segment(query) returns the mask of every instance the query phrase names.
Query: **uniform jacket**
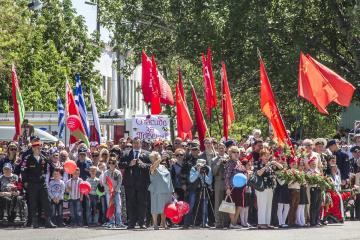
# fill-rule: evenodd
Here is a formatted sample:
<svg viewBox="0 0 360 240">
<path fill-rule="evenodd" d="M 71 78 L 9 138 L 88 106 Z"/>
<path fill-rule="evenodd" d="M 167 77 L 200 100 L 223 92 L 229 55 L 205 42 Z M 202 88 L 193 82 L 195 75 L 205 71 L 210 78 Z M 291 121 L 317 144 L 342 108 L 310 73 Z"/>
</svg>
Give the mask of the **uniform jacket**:
<svg viewBox="0 0 360 240">
<path fill-rule="evenodd" d="M 23 182 L 31 184 L 42 184 L 46 185 L 45 182 L 46 175 L 50 162 L 44 155 L 40 154 L 39 162 L 32 154 L 25 156 L 25 166 L 24 168 L 22 178 L 23 176 Z"/>
</svg>

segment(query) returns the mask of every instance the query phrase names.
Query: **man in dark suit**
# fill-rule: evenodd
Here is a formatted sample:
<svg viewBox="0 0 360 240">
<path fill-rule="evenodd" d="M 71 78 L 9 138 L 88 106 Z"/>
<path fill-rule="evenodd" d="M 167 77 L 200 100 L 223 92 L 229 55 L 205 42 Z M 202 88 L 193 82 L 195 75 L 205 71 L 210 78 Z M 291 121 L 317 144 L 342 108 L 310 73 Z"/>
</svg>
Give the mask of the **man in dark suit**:
<svg viewBox="0 0 360 240">
<path fill-rule="evenodd" d="M 125 170 L 123 179 L 123 183 L 125 188 L 127 207 L 127 213 L 129 218 L 128 229 L 134 229 L 137 222 L 141 229 L 146 229 L 144 222 L 147 210 L 148 191 L 148 187 L 150 183 L 150 179 L 149 170 L 151 163 L 149 156 L 149 152 L 141 149 L 141 140 L 138 138 L 134 138 L 132 142 L 134 148 L 131 150 L 122 157 L 118 167 Z"/>
</svg>

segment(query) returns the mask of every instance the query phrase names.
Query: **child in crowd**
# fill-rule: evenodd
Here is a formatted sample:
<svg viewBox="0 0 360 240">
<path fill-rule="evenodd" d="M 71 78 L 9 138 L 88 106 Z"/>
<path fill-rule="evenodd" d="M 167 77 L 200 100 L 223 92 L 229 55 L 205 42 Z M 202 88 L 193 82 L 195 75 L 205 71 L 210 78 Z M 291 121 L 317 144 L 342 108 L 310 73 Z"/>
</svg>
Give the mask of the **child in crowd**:
<svg viewBox="0 0 360 240">
<path fill-rule="evenodd" d="M 81 203 L 83 199 L 83 195 L 80 193 L 79 189 L 79 185 L 83 180 L 79 177 L 80 173 L 80 169 L 78 167 L 70 179 L 67 181 L 66 186 L 66 190 L 69 194 L 69 201 L 71 220 L 71 226 L 81 226 L 83 225 L 82 216 L 82 205 Z"/>
<path fill-rule="evenodd" d="M 85 180 L 90 183 L 91 187 L 91 191 L 87 197 L 87 218 L 88 226 L 96 226 L 98 223 L 98 215 L 99 217 L 98 205 L 99 199 L 97 194 L 96 193 L 97 187 L 99 183 L 99 178 L 96 177 L 97 171 L 97 167 L 95 166 L 91 166 L 89 170 L 90 175 L 91 176 Z"/>
<path fill-rule="evenodd" d="M 248 222 L 249 205 L 251 200 L 251 187 L 247 185 L 246 185 L 243 191 L 244 191 L 244 196 L 243 200 L 244 202 L 243 206 L 240 211 L 240 222 L 243 227 L 251 227 L 251 226 Z M 250 175 L 251 177 L 252 172 L 251 167 L 252 169 L 251 162 L 246 159 L 244 160 L 242 160 L 242 164 L 245 166 L 246 170 L 245 174 L 249 180 Z"/>
<path fill-rule="evenodd" d="M 121 228 L 125 227 L 123 224 L 121 214 L 121 201 L 120 194 L 121 190 L 122 178 L 121 172 L 117 169 L 116 170 L 117 165 L 117 161 L 115 157 L 111 157 L 108 163 L 109 165 L 109 169 L 104 172 L 103 177 L 103 182 L 105 189 L 107 203 L 108 207 L 112 204 L 116 205 L 115 206 L 115 211 L 114 216 L 112 216 L 109 220 L 107 227 L 110 228 Z M 110 179 L 112 183 L 112 189 L 110 189 L 108 185 L 107 178 L 111 178 Z"/>
<path fill-rule="evenodd" d="M 102 161 L 98 163 L 98 171 L 97 175 L 99 175 L 99 184 L 98 184 L 96 192 L 98 196 L 99 200 L 99 208 L 97 209 L 100 209 L 99 216 L 99 222 L 107 226 L 107 222 L 106 215 L 107 206 L 105 192 L 103 178 L 104 175 L 103 175 L 106 170 L 106 166 L 105 162 Z M 100 171 L 100 175 L 99 173 Z"/>
<path fill-rule="evenodd" d="M 299 202 L 296 213 L 296 225 L 302 227 L 306 226 L 305 217 L 305 207 L 308 203 L 307 188 L 306 183 L 302 183 L 300 187 L 300 197 Z M 298 168 L 299 172 L 303 172 L 305 168 L 305 163 L 302 159 L 298 164 Z"/>
<path fill-rule="evenodd" d="M 61 173 L 61 169 L 57 168 L 55 168 L 53 172 L 53 179 L 49 182 L 48 191 L 49 196 L 51 200 L 52 218 L 52 222 L 58 226 L 60 226 L 58 227 L 64 226 L 63 219 L 63 203 L 65 188 L 65 184 L 62 179 Z"/>
<path fill-rule="evenodd" d="M 288 216 L 288 225 L 292 227 L 295 225 L 296 217 L 296 211 L 297 211 L 300 199 L 300 191 L 301 185 L 299 182 L 295 181 L 291 181 L 288 186 L 289 187 L 290 199 L 290 208 Z M 290 169 L 295 173 L 299 172 L 298 171 L 298 161 L 296 158 L 292 158 L 289 163 L 290 165 Z"/>
<path fill-rule="evenodd" d="M 286 224 L 286 220 L 290 209 L 290 194 L 289 190 L 288 185 L 284 180 L 277 178 L 277 185 L 275 191 L 277 191 L 277 195 L 278 205 L 277 211 L 278 223 L 280 228 L 286 228 L 289 226 Z"/>
</svg>

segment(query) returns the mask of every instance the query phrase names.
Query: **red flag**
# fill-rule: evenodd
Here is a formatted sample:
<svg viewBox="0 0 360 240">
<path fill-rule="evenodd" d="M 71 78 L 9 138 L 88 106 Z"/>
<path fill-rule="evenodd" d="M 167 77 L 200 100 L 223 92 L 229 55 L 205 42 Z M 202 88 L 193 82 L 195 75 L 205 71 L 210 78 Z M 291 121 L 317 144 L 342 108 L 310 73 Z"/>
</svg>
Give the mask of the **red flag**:
<svg viewBox="0 0 360 240">
<path fill-rule="evenodd" d="M 160 99 L 160 90 L 159 75 L 157 69 L 156 63 L 153 55 L 152 58 L 152 81 L 152 87 L 151 106 L 151 114 L 160 114 L 162 110 L 161 108 Z"/>
<path fill-rule="evenodd" d="M 221 72 L 222 82 L 222 100 L 221 104 L 223 113 L 223 126 L 224 136 L 226 140 L 228 139 L 228 135 L 229 129 L 232 123 L 235 119 L 235 116 L 233 108 L 232 100 L 228 83 L 227 76 L 226 67 L 224 62 L 222 62 L 222 68 Z"/>
<path fill-rule="evenodd" d="M 83 141 L 88 147 L 90 146 L 80 115 L 78 108 L 75 102 L 75 98 L 74 97 L 70 86 L 68 82 L 66 84 L 66 104 L 67 102 L 66 111 L 66 124 L 70 131 L 71 132 L 70 143 L 75 143 L 77 139 L 79 139 Z"/>
<path fill-rule="evenodd" d="M 142 91 L 144 99 L 145 102 L 149 103 L 151 102 L 152 92 L 152 62 L 150 58 L 148 57 L 144 51 L 142 51 Z"/>
<path fill-rule="evenodd" d="M 349 106 L 354 92 L 355 91 L 355 87 L 333 71 L 325 66 L 314 59 L 308 54 L 307 53 L 307 58 L 312 62 L 323 76 L 323 77 L 327 79 L 331 85 L 335 90 L 339 96 L 333 101 L 340 105 L 347 107 Z"/>
<path fill-rule="evenodd" d="M 180 86 L 180 84 L 176 84 L 176 106 L 177 120 L 177 124 L 178 136 L 185 140 L 189 132 L 191 133 L 191 130 L 193 126 L 193 122 L 192 120 L 187 106 L 181 95 Z"/>
<path fill-rule="evenodd" d="M 213 74 L 212 65 L 212 59 L 211 50 L 212 49 L 208 48 L 207 58 L 206 59 L 203 53 L 202 56 L 202 61 L 203 71 L 204 85 L 205 93 L 206 107 L 208 118 L 211 119 L 212 111 L 212 109 L 216 107 L 217 103 L 216 88 Z"/>
<path fill-rule="evenodd" d="M 12 67 L 12 96 L 14 113 L 15 125 L 15 131 L 14 140 L 18 140 L 18 139 L 21 134 L 21 125 L 24 119 L 25 114 L 25 110 L 24 105 L 20 91 L 19 84 L 15 68 L 14 64 Z"/>
<path fill-rule="evenodd" d="M 161 95 L 160 96 L 160 102 L 167 105 L 174 105 L 174 101 L 171 89 L 169 85 L 163 76 L 159 73 L 158 74 L 159 78 L 160 90 Z"/>
<path fill-rule="evenodd" d="M 178 85 L 180 94 L 188 112 L 189 112 L 188 107 L 187 109 L 187 104 L 184 91 L 182 80 L 182 75 L 180 67 L 178 70 Z M 192 139 L 192 126 L 191 128 L 188 132 L 184 132 L 182 128 L 181 130 L 180 128 L 180 132 L 178 127 L 178 136 L 182 138 L 183 140 L 188 139 Z"/>
<path fill-rule="evenodd" d="M 328 114 L 326 108 L 333 100 L 337 99 L 338 95 L 327 79 L 320 73 L 315 65 L 301 52 L 300 55 L 299 71 L 298 82 L 298 95 L 306 99 L 314 105 L 318 109 L 320 113 Z"/>
<path fill-rule="evenodd" d="M 260 74 L 261 86 L 260 101 L 261 109 L 263 113 L 268 119 L 274 132 L 274 136 L 277 140 L 279 145 L 287 144 L 290 146 L 292 146 L 284 124 L 280 115 L 274 95 L 266 72 L 264 64 L 260 57 Z"/>
<path fill-rule="evenodd" d="M 192 95 L 194 103 L 194 109 L 196 124 L 198 135 L 198 136 L 200 143 L 200 148 L 202 151 L 206 148 L 204 146 L 204 141 L 206 134 L 206 123 L 199 103 L 198 100 L 194 87 L 192 85 Z"/>
<path fill-rule="evenodd" d="M 114 193 L 113 185 L 111 180 L 109 176 L 106 176 L 106 183 L 108 186 L 110 193 L 109 201 L 109 205 L 107 209 L 106 216 L 106 218 L 110 219 L 114 216 L 115 210 Z"/>
<path fill-rule="evenodd" d="M 178 82 L 180 93 L 185 103 L 186 103 L 186 101 L 184 91 L 182 80 L 182 75 L 180 67 L 178 70 Z"/>
<path fill-rule="evenodd" d="M 159 95 L 161 103 L 169 105 L 174 105 L 174 101 L 171 89 L 169 85 L 162 75 L 158 72 L 155 60 L 153 55 L 151 61 L 143 50 L 142 53 L 142 90 L 145 102 L 150 103 L 152 102 L 152 97 L 155 91 Z M 157 82 L 156 86 L 153 85 L 154 81 Z M 159 87 L 157 90 L 157 86 Z"/>
</svg>

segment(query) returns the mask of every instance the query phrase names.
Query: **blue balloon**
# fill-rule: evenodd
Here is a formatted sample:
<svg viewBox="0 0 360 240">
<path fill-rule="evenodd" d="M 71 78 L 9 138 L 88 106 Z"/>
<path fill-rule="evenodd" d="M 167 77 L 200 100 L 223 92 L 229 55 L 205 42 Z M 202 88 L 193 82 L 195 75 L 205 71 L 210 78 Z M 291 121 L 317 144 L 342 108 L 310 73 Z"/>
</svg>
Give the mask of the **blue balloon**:
<svg viewBox="0 0 360 240">
<path fill-rule="evenodd" d="M 232 180 L 233 186 L 239 188 L 245 186 L 247 182 L 247 177 L 242 173 L 236 173 L 238 174 L 234 175 Z"/>
</svg>

